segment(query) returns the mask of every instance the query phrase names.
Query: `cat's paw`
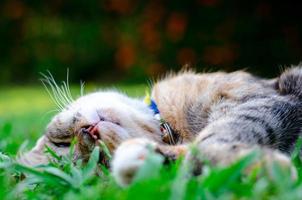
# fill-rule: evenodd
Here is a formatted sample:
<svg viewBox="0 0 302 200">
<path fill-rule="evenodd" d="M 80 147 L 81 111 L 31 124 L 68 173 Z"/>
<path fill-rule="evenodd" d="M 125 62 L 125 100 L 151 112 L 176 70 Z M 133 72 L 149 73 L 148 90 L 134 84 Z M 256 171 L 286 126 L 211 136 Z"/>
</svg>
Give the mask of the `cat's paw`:
<svg viewBox="0 0 302 200">
<path fill-rule="evenodd" d="M 144 164 L 146 158 L 150 151 L 150 149 L 155 149 L 156 145 L 156 143 L 150 141 L 150 140 L 139 138 L 135 139 L 132 139 L 124 142 L 119 146 L 115 152 L 111 165 L 112 167 L 112 172 L 114 177 L 118 184 L 122 185 L 120 186 L 125 186 L 129 185 L 135 176 L 140 167 Z"/>
<path fill-rule="evenodd" d="M 271 164 L 277 163 L 282 167 L 287 168 L 291 168 L 292 166 L 291 158 L 286 155 L 277 151 L 270 150 L 266 150 L 265 152 L 264 150 L 264 155 L 263 160 L 269 165 L 273 165 Z"/>
<path fill-rule="evenodd" d="M 262 158 L 260 159 L 256 162 L 254 167 L 260 166 L 260 167 L 264 165 L 270 174 L 271 172 L 272 174 L 273 165 L 277 164 L 278 165 L 284 170 L 289 170 L 290 172 L 291 178 L 295 180 L 297 177 L 297 173 L 296 169 L 293 164 L 290 157 L 278 151 L 270 150 L 266 149 L 263 153 Z"/>
</svg>

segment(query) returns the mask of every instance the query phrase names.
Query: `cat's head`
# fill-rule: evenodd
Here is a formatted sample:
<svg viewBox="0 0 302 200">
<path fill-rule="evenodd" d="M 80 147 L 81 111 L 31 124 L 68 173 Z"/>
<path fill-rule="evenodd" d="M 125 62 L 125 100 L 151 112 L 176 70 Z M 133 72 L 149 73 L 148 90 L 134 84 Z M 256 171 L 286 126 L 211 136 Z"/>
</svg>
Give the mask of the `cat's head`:
<svg viewBox="0 0 302 200">
<path fill-rule="evenodd" d="M 160 131 L 158 121 L 154 119 L 153 113 L 141 100 L 130 98 L 125 95 L 115 91 L 101 91 L 82 96 L 76 100 L 71 102 L 67 105 L 57 114 L 56 114 L 48 125 L 44 134 L 37 143 L 33 150 L 21 157 L 20 161 L 29 165 L 34 165 L 46 163 L 48 159 L 44 152 L 45 144 L 52 149 L 59 155 L 64 155 L 68 153 L 70 144 L 74 138 L 77 142 L 75 148 L 75 159 L 80 159 L 87 160 L 97 141 L 102 140 L 112 153 L 121 142 L 127 139 L 137 137 L 149 137 L 157 140 L 160 139 Z"/>
</svg>

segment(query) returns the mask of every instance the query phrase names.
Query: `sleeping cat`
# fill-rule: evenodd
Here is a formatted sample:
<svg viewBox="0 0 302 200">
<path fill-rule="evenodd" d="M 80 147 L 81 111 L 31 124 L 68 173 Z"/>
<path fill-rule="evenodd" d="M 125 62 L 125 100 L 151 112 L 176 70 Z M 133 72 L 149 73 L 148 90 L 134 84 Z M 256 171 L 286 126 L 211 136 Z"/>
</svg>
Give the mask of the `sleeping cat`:
<svg viewBox="0 0 302 200">
<path fill-rule="evenodd" d="M 259 78 L 242 71 L 227 73 L 220 72 L 199 74 L 189 71 L 167 76 L 153 85 L 150 99 L 147 99 L 147 103 L 139 99 L 130 98 L 123 94 L 115 91 L 100 91 L 82 96 L 74 101 L 66 91 L 57 87 L 53 91 L 61 111 L 55 115 L 47 127 L 45 133 L 37 142 L 36 146 L 29 152 L 19 158 L 20 162 L 29 165 L 36 165 L 46 163 L 50 160 L 43 152 L 46 144 L 60 155 L 64 155 L 68 152 L 71 140 L 76 136 L 77 140 L 75 155 L 75 159 L 87 160 L 97 141 L 102 140 L 114 156 L 110 164 L 112 172 L 118 183 L 125 185 L 129 184 L 146 157 L 150 148 L 168 160 L 174 160 L 183 155 L 187 162 L 192 162 L 196 169 L 201 168 L 202 162 L 197 154 L 199 154 L 214 164 L 221 165 L 229 164 L 257 149 L 261 149 L 264 155 L 258 160 L 265 163 L 278 162 L 285 166 L 290 166 L 290 160 L 288 156 L 292 151 L 301 131 L 302 125 L 302 68 L 294 67 L 282 73 L 279 78 L 268 80 Z M 196 147 L 199 153 L 194 155 L 190 153 L 189 148 L 192 144 Z M 104 152 L 100 152 L 102 162 L 108 164 Z M 55 85 L 54 79 L 47 79 L 51 86 Z"/>
</svg>

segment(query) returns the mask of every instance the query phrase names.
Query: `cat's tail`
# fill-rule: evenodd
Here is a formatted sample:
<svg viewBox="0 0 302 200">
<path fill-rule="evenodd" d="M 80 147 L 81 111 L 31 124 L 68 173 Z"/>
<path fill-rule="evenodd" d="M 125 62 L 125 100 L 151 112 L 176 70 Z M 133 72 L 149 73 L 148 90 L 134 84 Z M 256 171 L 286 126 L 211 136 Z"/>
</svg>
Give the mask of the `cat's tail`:
<svg viewBox="0 0 302 200">
<path fill-rule="evenodd" d="M 299 67 L 293 67 L 286 70 L 281 74 L 276 85 L 278 87 L 277 88 L 282 95 L 291 95 L 296 97 L 302 100 L 302 66 L 297 66 Z"/>
</svg>

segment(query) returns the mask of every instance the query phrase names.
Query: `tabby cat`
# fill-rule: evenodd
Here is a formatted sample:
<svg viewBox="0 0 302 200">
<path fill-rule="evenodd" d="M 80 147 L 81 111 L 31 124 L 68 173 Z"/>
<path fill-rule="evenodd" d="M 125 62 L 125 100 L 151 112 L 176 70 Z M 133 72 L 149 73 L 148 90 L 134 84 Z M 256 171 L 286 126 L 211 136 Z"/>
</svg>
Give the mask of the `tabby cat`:
<svg viewBox="0 0 302 200">
<path fill-rule="evenodd" d="M 202 161 L 199 155 L 216 165 L 227 165 L 250 153 L 256 149 L 260 149 L 263 153 L 259 160 L 263 163 L 279 162 L 282 166 L 290 166 L 290 160 L 288 156 L 292 151 L 301 132 L 302 122 L 302 69 L 298 66 L 286 70 L 277 78 L 268 80 L 259 78 L 242 71 L 227 73 L 222 72 L 201 74 L 187 71 L 167 76 L 153 85 L 151 93 L 151 98 L 144 102 L 140 99 L 130 98 L 119 92 L 110 90 L 96 92 L 82 96 L 74 101 L 69 94 L 67 89 L 57 87 L 53 79 L 46 76 L 48 82 L 53 88 L 54 98 L 61 109 L 59 113 L 55 115 L 47 127 L 45 133 L 37 142 L 36 146 L 29 152 L 20 157 L 19 161 L 27 165 L 37 165 L 49 162 L 49 157 L 43 153 L 46 144 L 61 156 L 69 152 L 69 147 L 73 138 L 77 138 L 75 154 L 75 159 L 87 160 L 97 141 L 103 141 L 114 156 L 110 163 L 106 157 L 104 152 L 100 152 L 100 160 L 105 164 L 109 163 L 113 174 L 119 184 L 126 185 L 130 183 L 149 152 L 150 148 L 168 160 L 174 160 L 183 155 L 187 162 L 192 162 L 197 171 L 201 169 Z M 199 153 L 191 154 L 189 146 L 195 146 Z"/>
</svg>

